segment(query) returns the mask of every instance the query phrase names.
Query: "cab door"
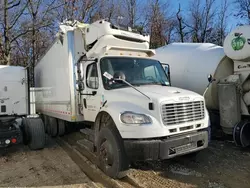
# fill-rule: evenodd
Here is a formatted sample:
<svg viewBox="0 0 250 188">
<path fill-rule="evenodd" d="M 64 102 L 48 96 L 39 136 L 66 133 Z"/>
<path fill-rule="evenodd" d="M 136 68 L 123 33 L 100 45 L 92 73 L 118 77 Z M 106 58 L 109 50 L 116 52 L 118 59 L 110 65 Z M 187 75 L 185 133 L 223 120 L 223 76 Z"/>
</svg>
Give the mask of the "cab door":
<svg viewBox="0 0 250 188">
<path fill-rule="evenodd" d="M 85 73 L 84 77 L 86 78 L 84 80 L 85 84 L 85 88 L 82 94 L 83 104 L 84 119 L 87 121 L 89 121 L 94 122 L 97 115 L 100 109 L 101 104 L 101 100 L 100 87 L 99 79 L 100 75 L 98 73 L 97 63 L 95 62 L 91 62 L 93 63 L 85 63 L 84 67 Z"/>
</svg>

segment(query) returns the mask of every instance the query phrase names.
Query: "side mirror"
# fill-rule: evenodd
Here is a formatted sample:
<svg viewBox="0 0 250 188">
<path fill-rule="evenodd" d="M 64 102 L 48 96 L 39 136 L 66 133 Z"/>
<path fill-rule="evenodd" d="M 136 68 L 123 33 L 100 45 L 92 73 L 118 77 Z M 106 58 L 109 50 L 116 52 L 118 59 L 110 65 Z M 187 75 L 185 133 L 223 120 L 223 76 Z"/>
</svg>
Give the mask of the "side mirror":
<svg viewBox="0 0 250 188">
<path fill-rule="evenodd" d="M 212 75 L 210 73 L 208 76 L 208 82 L 210 83 L 212 80 Z"/>
<path fill-rule="evenodd" d="M 207 78 L 208 78 L 208 82 L 211 83 L 214 81 L 215 81 L 215 80 L 211 74 L 209 74 Z"/>
<path fill-rule="evenodd" d="M 81 91 L 84 90 L 84 85 L 83 81 L 77 81 L 76 84 L 76 89 L 77 91 Z"/>
</svg>

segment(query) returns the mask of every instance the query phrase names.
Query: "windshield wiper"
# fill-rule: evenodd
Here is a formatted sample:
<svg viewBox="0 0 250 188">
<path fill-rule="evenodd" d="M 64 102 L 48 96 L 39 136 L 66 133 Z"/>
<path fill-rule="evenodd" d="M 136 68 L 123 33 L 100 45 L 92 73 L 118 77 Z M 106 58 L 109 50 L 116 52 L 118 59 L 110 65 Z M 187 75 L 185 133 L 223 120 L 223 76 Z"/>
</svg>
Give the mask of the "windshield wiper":
<svg viewBox="0 0 250 188">
<path fill-rule="evenodd" d="M 168 86 L 167 84 L 159 82 L 152 82 L 148 83 L 141 83 L 137 85 L 155 85 Z M 135 85 L 134 83 L 133 85 Z"/>
</svg>

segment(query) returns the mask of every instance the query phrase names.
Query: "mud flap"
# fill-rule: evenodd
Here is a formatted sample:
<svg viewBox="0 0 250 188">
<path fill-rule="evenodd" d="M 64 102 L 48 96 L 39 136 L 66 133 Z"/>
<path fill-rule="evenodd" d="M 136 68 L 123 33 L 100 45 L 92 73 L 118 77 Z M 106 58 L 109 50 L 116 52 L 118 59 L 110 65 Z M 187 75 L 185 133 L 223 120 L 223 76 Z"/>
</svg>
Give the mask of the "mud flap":
<svg viewBox="0 0 250 188">
<path fill-rule="evenodd" d="M 242 147 L 246 147 L 250 145 L 250 122 L 246 121 L 242 121 L 238 123 L 237 123 L 234 128 L 233 133 L 233 138 L 236 145 Z"/>
</svg>

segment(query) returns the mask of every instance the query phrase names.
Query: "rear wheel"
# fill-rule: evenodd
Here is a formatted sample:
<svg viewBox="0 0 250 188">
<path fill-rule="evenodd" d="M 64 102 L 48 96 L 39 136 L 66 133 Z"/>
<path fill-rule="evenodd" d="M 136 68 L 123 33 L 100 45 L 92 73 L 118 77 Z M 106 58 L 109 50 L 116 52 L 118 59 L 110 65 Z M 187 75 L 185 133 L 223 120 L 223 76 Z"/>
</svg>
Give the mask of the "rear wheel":
<svg viewBox="0 0 250 188">
<path fill-rule="evenodd" d="M 56 137 L 58 133 L 57 123 L 57 119 L 53 117 L 48 117 L 48 127 L 47 125 L 48 129 L 48 134 L 52 137 Z"/>
<path fill-rule="evenodd" d="M 103 172 L 109 176 L 113 178 L 117 178 L 119 179 L 125 176 L 126 176 L 127 170 L 129 169 L 129 165 L 124 148 L 123 143 L 123 141 L 116 132 L 115 128 L 109 127 L 102 127 L 100 131 L 98 136 L 97 149 L 98 161 L 98 165 Z"/>
<path fill-rule="evenodd" d="M 43 115 L 43 117 L 44 121 L 43 119 L 45 128 L 45 133 L 48 133 L 49 121 L 49 117 L 47 115 Z"/>
<path fill-rule="evenodd" d="M 45 130 L 44 125 L 41 119 L 39 118 L 27 118 L 23 119 L 23 124 L 25 133 L 24 134 L 24 139 L 26 144 L 28 144 L 29 148 L 32 150 L 43 149 L 45 145 Z"/>
<path fill-rule="evenodd" d="M 59 119 L 57 120 L 58 126 L 58 134 L 59 136 L 63 136 L 65 133 L 65 126 L 66 128 L 65 121 L 63 120 Z"/>
</svg>

